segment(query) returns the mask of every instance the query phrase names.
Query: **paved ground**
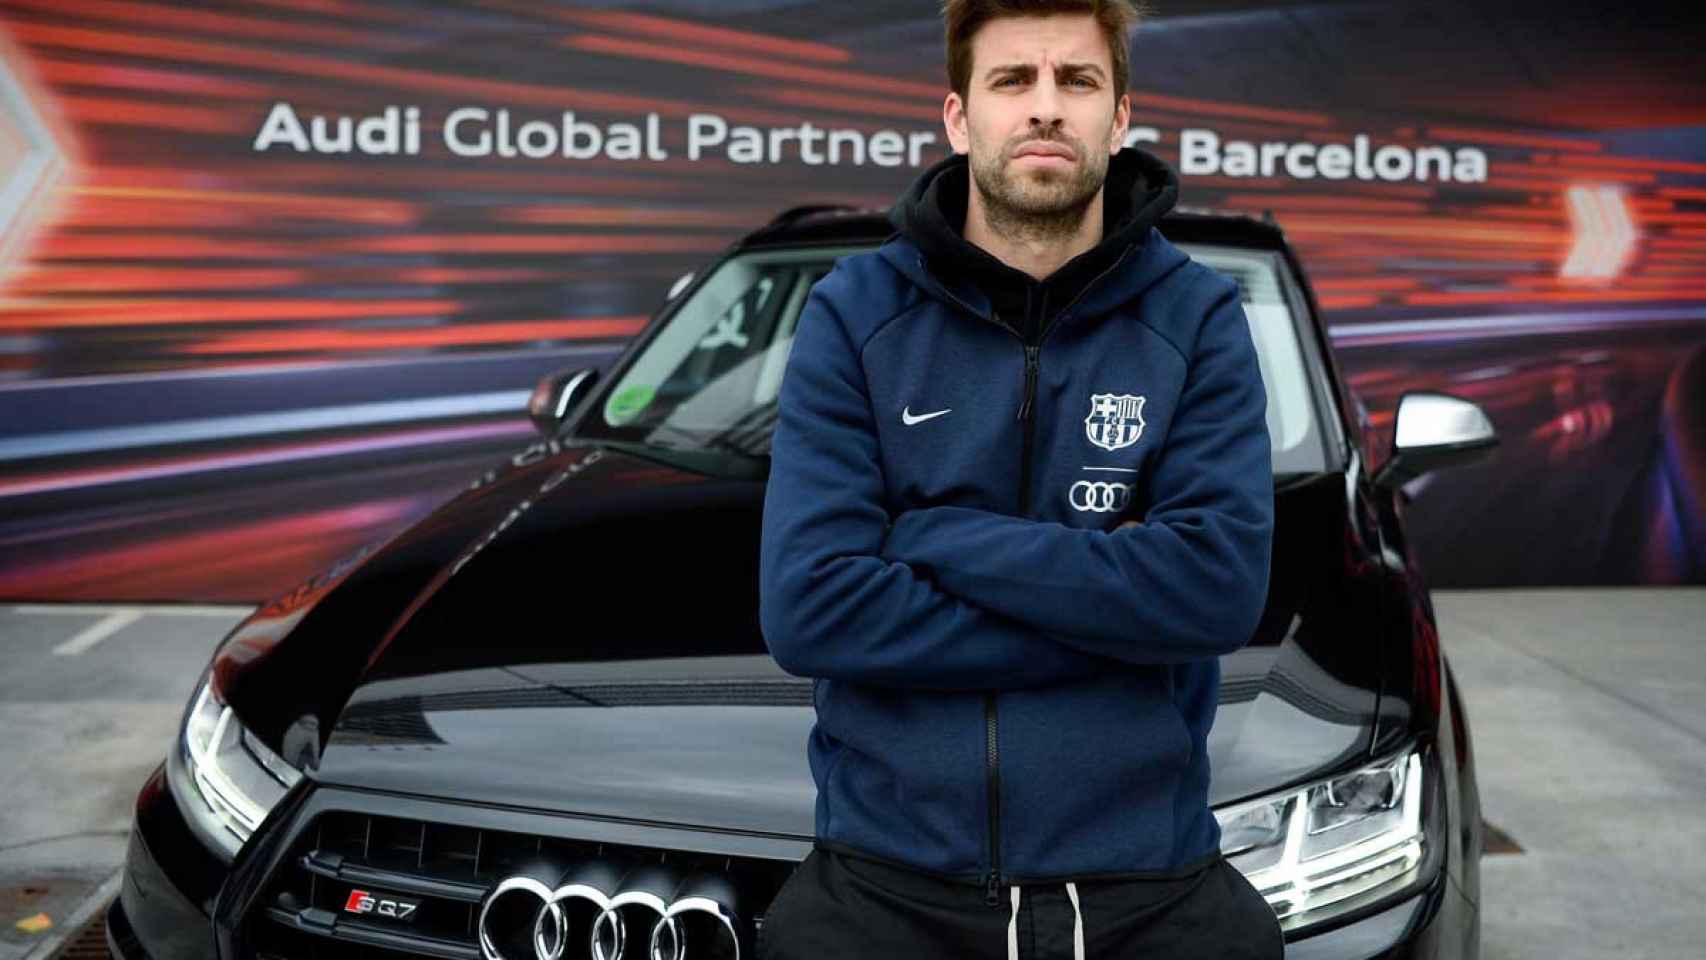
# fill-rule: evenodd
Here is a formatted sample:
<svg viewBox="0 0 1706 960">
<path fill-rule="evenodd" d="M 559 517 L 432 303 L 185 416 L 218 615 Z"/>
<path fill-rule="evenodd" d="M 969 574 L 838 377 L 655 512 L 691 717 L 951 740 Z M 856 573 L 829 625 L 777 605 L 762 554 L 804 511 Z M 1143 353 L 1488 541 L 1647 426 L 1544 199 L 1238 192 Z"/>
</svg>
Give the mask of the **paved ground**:
<svg viewBox="0 0 1706 960">
<path fill-rule="evenodd" d="M 1443 591 L 1435 595 L 1444 641 L 1470 708 L 1487 818 L 1525 850 L 1484 860 L 1484 956 L 1491 960 L 1618 957 L 1622 960 L 1700 955 L 1706 921 L 1697 899 L 1706 885 L 1706 823 L 1699 800 L 1706 795 L 1706 590 Z M 245 612 L 240 608 L 11 607 L 0 607 L 0 730 L 0 872 L 0 960 L 36 959 L 121 863 L 132 797 L 173 736 L 184 702 L 218 638 Z M 56 924 L 41 933 L 25 933 L 15 923 L 42 911 Z"/>
<path fill-rule="evenodd" d="M 0 840 L 0 960 L 14 960 L 65 929 L 72 911 L 121 865 L 136 790 L 165 754 L 192 688 L 219 638 L 247 612 L 247 608 L 145 608 L 56 606 L 0 606 L 0 731 Z M 54 925 L 36 934 L 18 929 L 17 921 L 45 912 Z"/>
<path fill-rule="evenodd" d="M 1625 960 L 1706 956 L 1706 912 L 1699 903 L 1706 881 L 1706 637 L 1706 589 L 1671 590 L 1553 591 L 1435 593 L 1442 637 L 1471 711 L 1485 817 L 1525 848 L 1523 854 L 1483 860 L 1483 954 L 1489 960 L 1616 957 Z"/>
</svg>

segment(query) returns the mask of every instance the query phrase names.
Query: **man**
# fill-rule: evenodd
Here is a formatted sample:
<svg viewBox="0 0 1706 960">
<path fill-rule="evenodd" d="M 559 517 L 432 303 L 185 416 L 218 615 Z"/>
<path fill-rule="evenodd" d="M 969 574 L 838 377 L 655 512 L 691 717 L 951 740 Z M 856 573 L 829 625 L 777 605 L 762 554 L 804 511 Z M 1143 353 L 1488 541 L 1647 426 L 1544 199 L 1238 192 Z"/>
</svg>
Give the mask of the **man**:
<svg viewBox="0 0 1706 960">
<path fill-rule="evenodd" d="M 1160 160 L 1123 145 L 1130 112 L 1126 36 L 1137 15 L 1129 0 L 946 0 L 949 81 L 943 117 L 955 154 L 922 174 L 891 212 L 899 233 L 875 252 L 845 258 L 812 291 L 800 320 L 779 401 L 761 543 L 761 629 L 785 670 L 813 678 L 817 720 L 807 750 L 817 788 L 816 849 L 773 900 L 759 937 L 761 957 L 1281 957 L 1284 945 L 1272 909 L 1219 853 L 1219 828 L 1207 804 L 1206 736 L 1217 705 L 1218 659 L 1248 642 L 1266 598 L 1273 509 L 1265 394 L 1236 285 L 1188 259 L 1153 228 L 1177 196 L 1177 178 Z"/>
</svg>

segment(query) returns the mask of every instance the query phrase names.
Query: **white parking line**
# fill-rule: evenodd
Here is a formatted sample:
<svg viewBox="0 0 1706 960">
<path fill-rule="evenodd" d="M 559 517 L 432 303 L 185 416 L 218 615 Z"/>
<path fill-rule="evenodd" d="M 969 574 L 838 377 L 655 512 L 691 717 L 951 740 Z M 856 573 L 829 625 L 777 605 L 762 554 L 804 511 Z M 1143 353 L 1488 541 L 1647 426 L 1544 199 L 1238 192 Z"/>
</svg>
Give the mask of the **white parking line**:
<svg viewBox="0 0 1706 960">
<path fill-rule="evenodd" d="M 251 612 L 254 607 L 235 605 L 185 605 L 173 604 L 140 606 L 135 605 L 90 604 L 22 604 L 4 608 L 20 614 L 33 615 L 53 615 L 98 616 L 130 611 L 153 616 L 177 616 L 231 618 L 239 618 Z"/>
<path fill-rule="evenodd" d="M 51 652 L 58 656 L 73 656 L 82 654 L 108 637 L 141 619 L 143 614 L 140 610 L 126 609 L 111 614 L 58 645 Z"/>
</svg>

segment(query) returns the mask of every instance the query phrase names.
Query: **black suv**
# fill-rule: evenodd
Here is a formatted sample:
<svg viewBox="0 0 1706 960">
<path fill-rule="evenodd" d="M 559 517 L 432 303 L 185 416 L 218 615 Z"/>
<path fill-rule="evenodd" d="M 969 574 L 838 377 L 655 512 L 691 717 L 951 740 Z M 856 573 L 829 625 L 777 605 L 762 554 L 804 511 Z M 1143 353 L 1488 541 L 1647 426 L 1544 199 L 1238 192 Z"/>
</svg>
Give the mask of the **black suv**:
<svg viewBox="0 0 1706 960">
<path fill-rule="evenodd" d="M 767 655 L 756 619 L 758 539 L 770 433 L 793 329 L 809 289 L 841 255 L 879 245 L 891 231 L 879 210 L 796 208 L 739 242 L 701 275 L 681 278 L 656 316 L 601 379 L 596 370 L 561 371 L 540 382 L 529 407 L 545 438 L 481 477 L 426 519 L 261 607 L 221 643 L 186 710 L 181 733 L 139 796 L 121 895 L 108 912 L 109 942 L 118 957 L 706 958 L 748 956 L 771 897 L 812 845 L 814 792 L 803 749 L 813 719 L 810 682 L 784 674 Z M 1403 484 L 1422 473 L 1483 455 L 1497 440 L 1479 408 L 1446 395 L 1415 393 L 1401 399 L 1393 441 L 1381 450 L 1341 376 L 1300 266 L 1275 225 L 1242 217 L 1180 211 L 1161 224 L 1173 243 L 1239 282 L 1268 393 L 1277 517 L 1268 609 L 1250 645 L 1223 658 L 1218 713 L 1209 741 L 1223 853 L 1274 906 L 1292 957 L 1476 957 L 1482 830 L 1468 725 L 1402 525 Z"/>
</svg>

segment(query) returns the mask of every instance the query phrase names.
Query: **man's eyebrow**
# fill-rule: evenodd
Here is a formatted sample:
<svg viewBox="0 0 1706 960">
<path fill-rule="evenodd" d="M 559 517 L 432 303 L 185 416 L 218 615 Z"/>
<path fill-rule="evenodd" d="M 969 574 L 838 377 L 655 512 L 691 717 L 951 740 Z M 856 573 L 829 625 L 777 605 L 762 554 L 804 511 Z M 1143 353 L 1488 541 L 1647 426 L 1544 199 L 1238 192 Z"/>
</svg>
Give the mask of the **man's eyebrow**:
<svg viewBox="0 0 1706 960">
<path fill-rule="evenodd" d="M 1096 64 L 1092 62 L 1078 62 L 1074 63 L 1064 63 L 1060 65 L 1060 72 L 1067 73 L 1079 73 L 1092 74 L 1099 78 L 1105 77 L 1104 71 Z"/>
</svg>

